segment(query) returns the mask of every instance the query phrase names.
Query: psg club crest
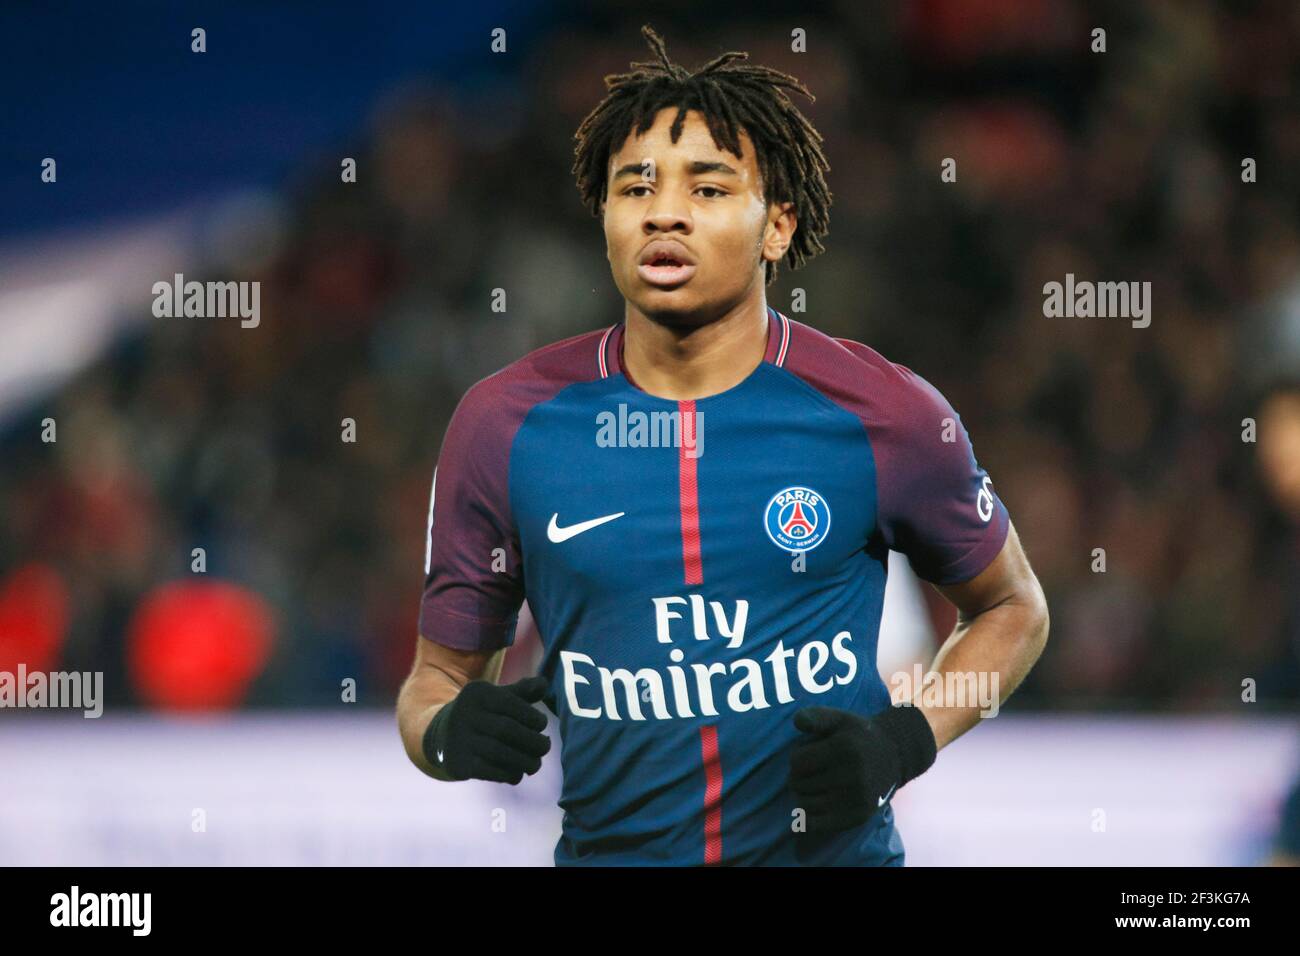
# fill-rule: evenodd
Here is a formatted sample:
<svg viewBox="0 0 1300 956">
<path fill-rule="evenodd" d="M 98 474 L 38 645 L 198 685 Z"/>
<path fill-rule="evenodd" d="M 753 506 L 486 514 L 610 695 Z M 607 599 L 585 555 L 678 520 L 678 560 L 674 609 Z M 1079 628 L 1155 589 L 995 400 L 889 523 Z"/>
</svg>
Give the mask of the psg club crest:
<svg viewBox="0 0 1300 956">
<path fill-rule="evenodd" d="M 809 488 L 796 486 L 783 490 L 774 496 L 767 506 L 764 518 L 765 528 L 769 537 L 778 547 L 791 552 L 806 552 L 821 543 L 829 532 L 831 521 L 830 509 L 823 497 Z"/>
</svg>

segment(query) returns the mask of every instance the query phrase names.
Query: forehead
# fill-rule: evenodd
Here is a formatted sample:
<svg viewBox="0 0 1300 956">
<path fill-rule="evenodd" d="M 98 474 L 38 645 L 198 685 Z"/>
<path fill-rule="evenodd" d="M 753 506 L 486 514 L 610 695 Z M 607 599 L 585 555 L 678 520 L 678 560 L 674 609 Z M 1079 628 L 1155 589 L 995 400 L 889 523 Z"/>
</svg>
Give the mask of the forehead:
<svg viewBox="0 0 1300 956">
<path fill-rule="evenodd" d="M 633 130 L 622 144 L 610 154 L 607 177 L 629 163 L 640 163 L 647 159 L 653 159 L 657 168 L 680 168 L 699 161 L 725 163 L 748 181 L 757 181 L 758 172 L 755 149 L 751 139 L 743 127 L 738 127 L 738 138 L 743 156 L 739 157 L 715 143 L 702 114 L 695 110 L 688 111 L 683 120 L 681 131 L 676 143 L 671 140 L 670 131 L 678 111 L 678 107 L 667 107 L 658 112 L 651 127 L 638 137 Z"/>
</svg>

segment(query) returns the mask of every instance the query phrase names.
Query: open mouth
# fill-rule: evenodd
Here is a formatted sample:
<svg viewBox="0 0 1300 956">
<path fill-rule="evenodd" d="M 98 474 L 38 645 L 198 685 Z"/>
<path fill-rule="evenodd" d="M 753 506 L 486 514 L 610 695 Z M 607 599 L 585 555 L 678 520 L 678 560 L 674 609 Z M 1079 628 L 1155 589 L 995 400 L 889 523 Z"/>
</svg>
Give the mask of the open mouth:
<svg viewBox="0 0 1300 956">
<path fill-rule="evenodd" d="M 662 287 L 678 285 L 688 280 L 695 272 L 695 265 L 687 262 L 668 251 L 661 251 L 654 254 L 638 266 L 638 273 L 645 282 Z"/>
</svg>

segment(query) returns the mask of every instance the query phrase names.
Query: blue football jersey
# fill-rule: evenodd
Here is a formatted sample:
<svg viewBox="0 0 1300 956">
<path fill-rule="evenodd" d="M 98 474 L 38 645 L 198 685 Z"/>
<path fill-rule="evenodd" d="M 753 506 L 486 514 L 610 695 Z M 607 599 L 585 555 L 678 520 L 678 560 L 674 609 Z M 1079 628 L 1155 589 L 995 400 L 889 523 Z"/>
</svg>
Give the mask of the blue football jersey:
<svg viewBox="0 0 1300 956">
<path fill-rule="evenodd" d="M 861 827 L 829 835 L 802 833 L 796 800 L 786 786 L 798 708 L 821 704 L 871 716 L 891 705 L 875 663 L 889 549 L 905 552 L 919 576 L 938 585 L 968 581 L 991 563 L 1005 542 L 1010 522 L 953 408 L 928 382 L 862 344 L 833 338 L 769 308 L 767 354 L 748 378 L 720 394 L 688 402 L 658 398 L 639 389 L 621 366 L 622 323 L 541 348 L 470 388 L 452 416 L 436 468 L 419 634 L 460 650 L 491 651 L 512 643 L 519 607 L 527 598 L 544 648 L 539 672 L 550 682 L 545 703 L 558 718 L 564 817 L 556 864 L 649 864 L 902 865 L 904 852 L 888 803 Z"/>
</svg>

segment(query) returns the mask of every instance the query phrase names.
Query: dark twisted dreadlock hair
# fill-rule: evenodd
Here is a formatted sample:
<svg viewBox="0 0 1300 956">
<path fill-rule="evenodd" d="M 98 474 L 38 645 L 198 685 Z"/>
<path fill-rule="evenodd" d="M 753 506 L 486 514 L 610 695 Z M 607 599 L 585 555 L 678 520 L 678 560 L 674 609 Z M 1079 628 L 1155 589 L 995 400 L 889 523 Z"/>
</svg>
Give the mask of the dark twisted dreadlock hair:
<svg viewBox="0 0 1300 956">
<path fill-rule="evenodd" d="M 635 129 L 638 136 L 649 129 L 661 108 L 679 108 L 669 133 L 674 144 L 679 139 L 688 109 L 702 113 L 716 146 L 742 158 L 738 130 L 743 127 L 753 142 L 767 204 L 793 202 L 798 226 L 785 256 L 794 270 L 824 250 L 821 239 L 827 234 L 831 196 L 823 174 L 830 168 L 821 147 L 822 137 L 792 102 L 786 91 L 794 90 L 815 102 L 813 94 L 796 78 L 771 68 L 740 63 L 748 58 L 748 52 L 726 52 L 693 72 L 669 61 L 663 39 L 647 24 L 641 31 L 658 61 L 632 63 L 635 72 L 605 76 L 607 95 L 583 120 L 576 133 L 574 174 L 585 205 L 598 217 L 606 197 L 609 157 Z M 776 262 L 766 262 L 766 284 L 776 278 Z"/>
</svg>

